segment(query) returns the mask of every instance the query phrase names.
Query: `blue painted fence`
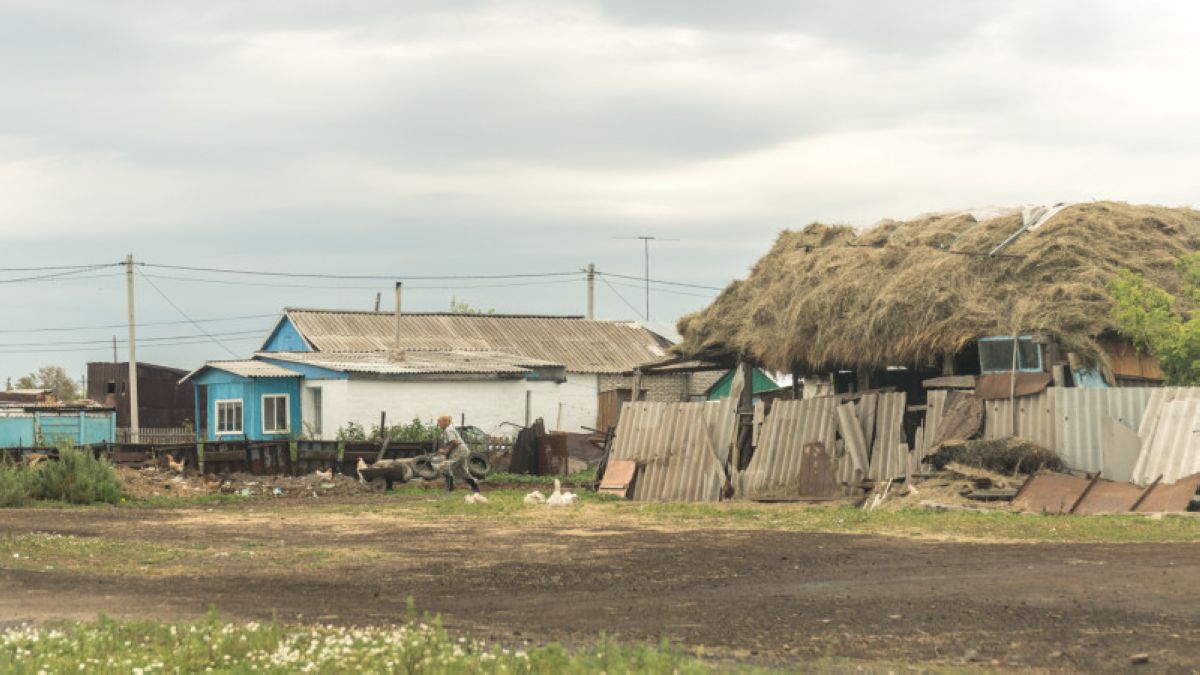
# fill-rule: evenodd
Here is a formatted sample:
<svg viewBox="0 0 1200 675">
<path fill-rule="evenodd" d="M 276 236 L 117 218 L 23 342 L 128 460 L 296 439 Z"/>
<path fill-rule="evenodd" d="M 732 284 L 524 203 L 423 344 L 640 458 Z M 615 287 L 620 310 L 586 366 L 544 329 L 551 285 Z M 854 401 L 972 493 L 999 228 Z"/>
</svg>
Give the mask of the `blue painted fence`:
<svg viewBox="0 0 1200 675">
<path fill-rule="evenodd" d="M 115 442 L 116 428 L 116 413 L 112 411 L 88 412 L 20 412 L 0 415 L 0 447 L 29 447 L 40 441 L 50 445 L 67 440 L 78 445 Z"/>
</svg>

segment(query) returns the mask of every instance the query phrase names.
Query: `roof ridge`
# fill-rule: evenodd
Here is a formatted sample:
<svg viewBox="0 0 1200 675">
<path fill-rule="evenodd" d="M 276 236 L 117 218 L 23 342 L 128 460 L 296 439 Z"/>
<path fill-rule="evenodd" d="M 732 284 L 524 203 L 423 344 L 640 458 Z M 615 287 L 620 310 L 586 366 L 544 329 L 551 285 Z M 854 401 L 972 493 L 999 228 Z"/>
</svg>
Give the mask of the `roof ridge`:
<svg viewBox="0 0 1200 675">
<path fill-rule="evenodd" d="M 403 312 L 400 316 L 419 316 L 423 317 L 438 316 L 472 318 L 538 319 L 584 321 L 590 321 L 608 323 L 615 321 L 588 319 L 582 315 L 571 315 L 504 313 L 467 313 L 444 311 L 422 312 L 412 311 L 414 312 Z M 339 314 L 377 315 L 395 317 L 395 312 L 365 310 L 285 307 L 282 312 L 287 313 L 295 312 Z"/>
</svg>

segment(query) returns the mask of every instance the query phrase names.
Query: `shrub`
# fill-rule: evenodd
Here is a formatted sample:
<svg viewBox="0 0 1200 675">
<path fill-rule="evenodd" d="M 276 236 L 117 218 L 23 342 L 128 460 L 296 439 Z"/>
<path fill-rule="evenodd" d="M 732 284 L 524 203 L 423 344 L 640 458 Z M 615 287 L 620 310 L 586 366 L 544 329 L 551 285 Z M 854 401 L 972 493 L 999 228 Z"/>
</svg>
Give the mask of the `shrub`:
<svg viewBox="0 0 1200 675">
<path fill-rule="evenodd" d="M 31 484 L 30 495 L 36 499 L 55 500 L 78 504 L 86 504 L 98 502 L 117 503 L 123 496 L 121 480 L 108 460 L 96 458 L 91 452 L 64 445 L 59 448 L 59 457 L 57 461 L 50 461 L 31 474 L 29 479 Z"/>
<path fill-rule="evenodd" d="M 29 501 L 30 472 L 22 467 L 17 465 L 0 464 L 0 507 L 9 507 L 22 506 Z"/>
</svg>

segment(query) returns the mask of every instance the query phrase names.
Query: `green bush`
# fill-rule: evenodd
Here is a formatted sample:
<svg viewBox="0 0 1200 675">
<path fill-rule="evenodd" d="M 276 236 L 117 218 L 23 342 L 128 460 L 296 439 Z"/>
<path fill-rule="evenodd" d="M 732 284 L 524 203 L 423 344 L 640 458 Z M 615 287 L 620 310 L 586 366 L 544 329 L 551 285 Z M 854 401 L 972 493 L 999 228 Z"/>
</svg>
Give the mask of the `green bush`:
<svg viewBox="0 0 1200 675">
<path fill-rule="evenodd" d="M 61 501 L 78 504 L 87 504 L 99 502 L 112 503 L 119 502 L 123 495 L 122 484 L 111 463 L 104 459 L 98 459 L 91 452 L 64 445 L 59 448 L 59 457 L 57 461 L 49 461 L 30 474 L 30 496 L 36 499 Z"/>
<path fill-rule="evenodd" d="M 0 465 L 0 507 L 10 507 L 21 506 L 29 502 L 29 482 L 30 472 L 19 465 L 6 465 Z"/>
</svg>

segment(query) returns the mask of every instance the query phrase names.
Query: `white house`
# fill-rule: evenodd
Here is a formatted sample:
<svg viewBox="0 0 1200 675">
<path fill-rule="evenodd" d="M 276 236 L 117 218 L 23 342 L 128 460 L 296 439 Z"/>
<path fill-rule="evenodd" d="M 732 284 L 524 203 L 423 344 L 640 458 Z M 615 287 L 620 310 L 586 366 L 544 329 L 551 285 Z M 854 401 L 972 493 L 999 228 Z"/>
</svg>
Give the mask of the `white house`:
<svg viewBox="0 0 1200 675">
<path fill-rule="evenodd" d="M 187 377 L 197 386 L 197 420 L 209 439 L 268 438 L 301 434 L 311 438 L 330 439 L 350 421 L 368 427 L 377 424 L 382 410 L 391 424 L 450 414 L 488 432 L 502 431 L 506 423 L 521 425 L 540 416 L 551 429 L 578 431 L 597 425 L 600 394 L 628 387 L 632 371 L 642 364 L 663 359 L 671 343 L 667 339 L 635 323 L 588 320 L 580 317 L 470 314 L 364 312 L 288 308 L 284 312 L 257 353 L 247 362 L 210 362 Z M 658 399 L 687 400 L 689 381 L 672 376 L 642 382 Z M 278 369 L 267 373 L 249 362 Z M 250 430 L 242 420 L 253 421 Z"/>
</svg>

